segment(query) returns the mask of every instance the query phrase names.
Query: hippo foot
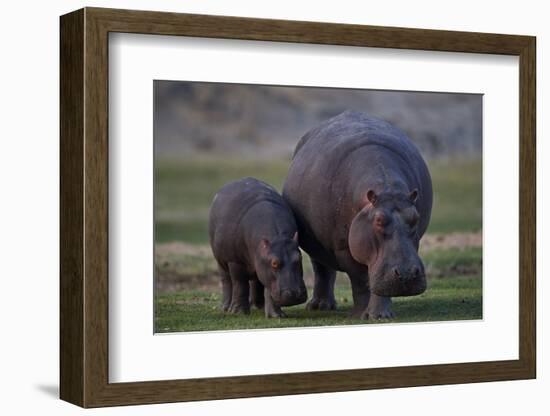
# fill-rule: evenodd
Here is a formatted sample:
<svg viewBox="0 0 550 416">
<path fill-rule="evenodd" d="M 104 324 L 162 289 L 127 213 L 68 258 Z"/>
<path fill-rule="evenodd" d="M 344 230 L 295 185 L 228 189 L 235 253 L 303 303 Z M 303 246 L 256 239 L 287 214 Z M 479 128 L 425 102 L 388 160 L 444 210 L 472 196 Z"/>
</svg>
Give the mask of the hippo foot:
<svg viewBox="0 0 550 416">
<path fill-rule="evenodd" d="M 395 316 L 391 309 L 391 298 L 379 296 L 374 294 L 371 294 L 367 307 L 360 319 L 380 320 L 385 319 L 391 319 L 395 317 Z"/>
<path fill-rule="evenodd" d="M 306 308 L 308 310 L 318 310 L 322 311 L 335 310 L 336 308 L 336 302 L 334 299 L 320 298 L 314 297 L 307 303 Z"/>
<path fill-rule="evenodd" d="M 395 318 L 395 315 L 391 309 L 391 302 L 390 298 L 372 297 L 366 309 L 360 314 L 359 318 L 365 320 L 378 320 L 391 319 Z"/>
<path fill-rule="evenodd" d="M 279 308 L 273 307 L 275 308 L 267 309 L 265 311 L 265 317 L 268 318 L 285 318 L 288 316 Z"/>
<path fill-rule="evenodd" d="M 378 320 L 391 319 L 395 318 L 395 315 L 391 309 L 389 305 L 380 308 L 376 307 L 371 307 L 363 308 L 365 307 L 354 308 L 350 314 L 350 318 L 354 319 L 369 320 Z"/>
<path fill-rule="evenodd" d="M 234 303 L 229 306 L 227 312 L 234 314 L 240 314 L 238 313 L 245 314 L 250 314 L 250 306 L 239 303 Z"/>
<path fill-rule="evenodd" d="M 228 312 L 230 308 L 230 303 L 223 303 L 221 307 L 223 311 L 224 312 Z"/>
<path fill-rule="evenodd" d="M 391 319 L 395 318 L 395 314 L 391 310 L 371 311 L 368 309 L 363 310 L 352 311 L 349 317 L 353 319 L 370 320 L 380 320 Z"/>
<path fill-rule="evenodd" d="M 265 317 L 268 318 L 285 318 L 286 314 L 282 311 L 281 307 L 275 304 L 271 301 L 265 303 Z"/>
<path fill-rule="evenodd" d="M 370 311 L 367 307 L 367 310 L 366 310 L 361 314 L 360 319 L 367 320 L 378 320 L 391 319 L 395 318 L 395 314 L 389 309 L 383 310 L 378 310 Z"/>
</svg>

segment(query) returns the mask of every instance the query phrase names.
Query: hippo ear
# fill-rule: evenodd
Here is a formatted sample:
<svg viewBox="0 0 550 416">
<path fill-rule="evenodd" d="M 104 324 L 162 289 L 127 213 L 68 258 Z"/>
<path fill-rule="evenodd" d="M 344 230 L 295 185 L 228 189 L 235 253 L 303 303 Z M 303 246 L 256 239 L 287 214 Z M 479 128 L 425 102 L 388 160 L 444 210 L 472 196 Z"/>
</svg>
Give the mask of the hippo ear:
<svg viewBox="0 0 550 416">
<path fill-rule="evenodd" d="M 418 196 L 418 191 L 416 188 L 409 193 L 408 198 L 409 199 L 411 203 L 415 204 L 417 202 Z"/>
<path fill-rule="evenodd" d="M 296 231 L 292 239 L 297 243 L 298 243 L 298 232 Z"/>
<path fill-rule="evenodd" d="M 269 254 L 271 246 L 270 242 L 266 239 L 262 239 L 259 244 L 260 254 L 265 257 L 267 257 Z"/>
<path fill-rule="evenodd" d="M 378 197 L 375 191 L 371 189 L 370 191 L 369 189 L 366 195 L 366 199 L 373 205 L 375 204 L 378 198 Z"/>
</svg>

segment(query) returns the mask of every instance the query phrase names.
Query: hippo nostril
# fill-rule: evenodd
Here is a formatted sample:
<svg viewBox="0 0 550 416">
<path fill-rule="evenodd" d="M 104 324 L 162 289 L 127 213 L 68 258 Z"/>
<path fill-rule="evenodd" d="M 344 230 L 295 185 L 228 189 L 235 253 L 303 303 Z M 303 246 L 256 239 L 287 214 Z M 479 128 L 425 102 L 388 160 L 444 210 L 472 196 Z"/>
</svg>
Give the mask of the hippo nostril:
<svg viewBox="0 0 550 416">
<path fill-rule="evenodd" d="M 393 276 L 397 278 L 401 279 L 401 273 L 400 273 L 398 268 L 397 267 L 393 267 L 392 270 Z"/>
<path fill-rule="evenodd" d="M 285 290 L 283 290 L 281 294 L 283 299 L 288 299 L 292 297 L 293 293 L 291 290 L 287 289 Z"/>
<path fill-rule="evenodd" d="M 413 266 L 411 270 L 411 274 L 414 278 L 418 278 L 420 274 L 420 268 L 417 266 Z"/>
</svg>

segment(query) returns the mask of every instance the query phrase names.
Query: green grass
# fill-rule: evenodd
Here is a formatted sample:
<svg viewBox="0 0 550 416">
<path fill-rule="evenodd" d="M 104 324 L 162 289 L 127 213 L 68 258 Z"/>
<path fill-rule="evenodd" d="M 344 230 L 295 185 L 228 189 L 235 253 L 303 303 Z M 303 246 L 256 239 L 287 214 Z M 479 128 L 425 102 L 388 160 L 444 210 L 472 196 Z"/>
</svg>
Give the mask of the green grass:
<svg viewBox="0 0 550 416">
<path fill-rule="evenodd" d="M 251 315 L 235 315 L 222 312 L 220 308 L 221 297 L 218 292 L 195 290 L 184 292 L 161 294 L 157 296 L 155 327 L 156 332 L 202 331 L 219 330 L 266 328 L 303 327 L 361 324 L 400 322 L 415 322 L 461 320 L 482 319 L 482 311 L 481 280 L 479 276 L 471 277 L 452 277 L 430 280 L 428 290 L 423 294 L 413 297 L 393 298 L 393 309 L 397 317 L 391 320 L 377 321 L 365 321 L 348 318 L 352 305 L 351 294 L 348 282 L 342 281 L 336 286 L 335 294 L 338 304 L 338 310 L 329 312 L 319 311 L 307 311 L 303 305 L 284 308 L 288 318 L 278 319 L 266 319 L 262 310 L 252 309 Z"/>
<path fill-rule="evenodd" d="M 214 194 L 227 182 L 248 176 L 252 176 L 269 183 L 280 191 L 286 175 L 289 161 L 283 160 L 268 161 L 236 160 L 218 160 L 201 159 L 175 161 L 157 160 L 155 168 L 155 233 L 157 242 L 182 241 L 193 243 L 207 243 L 207 230 L 208 210 Z M 434 233 L 446 233 L 454 231 L 475 231 L 481 229 L 481 161 L 454 161 L 432 163 L 430 167 L 434 189 L 434 204 L 430 226 L 428 231 Z"/>
<path fill-rule="evenodd" d="M 348 278 L 339 272 L 335 289 L 335 294 L 338 304 L 338 310 L 333 312 L 306 311 L 304 305 L 300 305 L 284 309 L 289 318 L 284 319 L 265 319 L 262 311 L 253 309 L 251 315 L 245 316 L 228 314 L 221 312 L 221 290 L 214 260 L 205 248 L 200 253 L 184 254 L 175 251 L 157 254 L 157 267 L 159 276 L 168 281 L 160 285 L 156 299 L 156 332 L 165 332 L 291 327 L 339 325 L 372 323 L 347 318 L 352 306 L 352 296 Z M 396 319 L 384 322 L 412 322 L 480 319 L 482 315 L 481 247 L 467 247 L 463 249 L 434 249 L 422 255 L 429 279 L 427 291 L 419 296 L 398 298 L 394 298 L 394 311 L 397 315 Z M 309 295 L 312 293 L 312 272 L 309 260 L 305 254 L 304 259 L 304 274 Z M 192 246 L 183 246 L 184 250 Z"/>
<path fill-rule="evenodd" d="M 446 233 L 456 231 L 479 231 L 482 227 L 482 164 L 480 160 L 471 161 L 451 161 L 430 163 L 430 171 L 432 179 L 434 200 L 431 219 L 428 232 L 435 233 Z"/>
</svg>

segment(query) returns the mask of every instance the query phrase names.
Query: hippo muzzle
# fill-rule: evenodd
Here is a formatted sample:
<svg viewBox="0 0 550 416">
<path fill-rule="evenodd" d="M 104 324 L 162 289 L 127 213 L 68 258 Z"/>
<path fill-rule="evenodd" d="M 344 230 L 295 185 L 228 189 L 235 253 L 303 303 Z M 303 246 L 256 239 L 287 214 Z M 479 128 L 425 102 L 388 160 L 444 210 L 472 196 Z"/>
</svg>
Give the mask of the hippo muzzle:
<svg viewBox="0 0 550 416">
<path fill-rule="evenodd" d="M 279 290 L 272 291 L 271 296 L 274 302 L 279 306 L 290 306 L 297 305 L 303 303 L 307 300 L 307 290 L 305 286 L 300 286 L 296 288 L 283 288 Z"/>
<path fill-rule="evenodd" d="M 424 267 L 420 260 L 409 266 L 395 265 L 384 267 L 382 273 L 374 273 L 371 277 L 369 281 L 370 288 L 373 293 L 379 296 L 389 297 L 408 296 L 413 296 L 423 293 L 427 287 L 426 277 Z"/>
</svg>

